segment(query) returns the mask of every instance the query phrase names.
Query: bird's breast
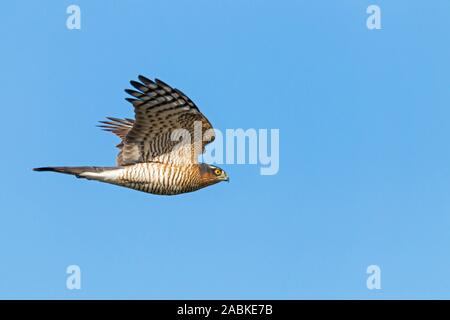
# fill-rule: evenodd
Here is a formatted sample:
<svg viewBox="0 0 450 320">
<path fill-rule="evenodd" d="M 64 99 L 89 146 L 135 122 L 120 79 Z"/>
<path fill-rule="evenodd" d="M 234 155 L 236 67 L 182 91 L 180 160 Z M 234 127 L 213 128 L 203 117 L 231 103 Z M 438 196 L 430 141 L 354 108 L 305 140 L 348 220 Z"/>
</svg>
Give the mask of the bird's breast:
<svg viewBox="0 0 450 320">
<path fill-rule="evenodd" d="M 198 165 L 179 165 L 159 163 L 141 163 L 132 165 L 125 166 L 116 184 L 141 191 L 158 194 L 176 194 L 193 191 L 200 188 L 200 177 Z"/>
</svg>

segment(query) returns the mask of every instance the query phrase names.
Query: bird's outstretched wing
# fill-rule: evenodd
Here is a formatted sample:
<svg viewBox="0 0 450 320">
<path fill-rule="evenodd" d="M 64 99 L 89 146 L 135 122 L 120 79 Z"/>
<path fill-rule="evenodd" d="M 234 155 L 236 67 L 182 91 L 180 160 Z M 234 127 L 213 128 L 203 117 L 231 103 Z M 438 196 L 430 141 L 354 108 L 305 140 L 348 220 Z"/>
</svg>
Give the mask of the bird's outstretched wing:
<svg viewBox="0 0 450 320">
<path fill-rule="evenodd" d="M 135 120 L 127 119 L 108 118 L 110 121 L 102 121 L 100 126 L 106 130 L 114 133 L 123 140 L 118 146 L 120 150 L 116 163 L 121 166 L 142 162 L 150 162 L 175 163 L 183 164 L 188 163 L 196 163 L 199 155 L 203 152 L 205 145 L 213 141 L 215 137 L 212 126 L 205 116 L 201 113 L 196 105 L 184 94 L 180 90 L 176 89 L 157 79 L 153 81 L 143 76 L 139 76 L 140 82 L 134 81 L 129 82 L 139 91 L 128 89 L 124 91 L 134 97 L 125 99 L 134 105 L 135 115 Z"/>
</svg>

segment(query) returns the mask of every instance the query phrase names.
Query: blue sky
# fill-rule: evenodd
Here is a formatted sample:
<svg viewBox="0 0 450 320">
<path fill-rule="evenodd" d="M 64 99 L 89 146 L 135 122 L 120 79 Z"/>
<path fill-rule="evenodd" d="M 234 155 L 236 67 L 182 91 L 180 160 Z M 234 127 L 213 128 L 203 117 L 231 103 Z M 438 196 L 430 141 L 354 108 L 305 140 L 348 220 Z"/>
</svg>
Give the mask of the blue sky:
<svg viewBox="0 0 450 320">
<path fill-rule="evenodd" d="M 450 4 L 447 0 L 425 1 L 136 1 L 11 1 L 3 3 L 0 13 L 2 116 L 2 144 L 0 198 L 0 298 L 160 298 L 277 298 L 450 298 L 450 104 L 449 21 Z M 280 170 L 276 176 L 261 176 L 257 165 L 223 165 L 232 181 L 175 197 L 161 197 L 62 175 L 31 172 L 32 167 L 51 165 L 114 165 L 116 137 L 94 127 L 105 116 L 131 117 L 133 113 L 123 91 L 138 74 L 159 78 L 187 93 L 217 128 L 276 128 L 280 130 Z M 67 265 L 78 264 L 82 271 L 82 290 L 66 290 Z M 81 7 L 81 30 L 66 29 L 66 7 L 73 3 Z M 366 8 L 373 3 L 381 7 L 382 30 L 368 30 Z M 366 267 L 375 264 L 381 267 L 381 290 L 366 289 Z"/>
</svg>

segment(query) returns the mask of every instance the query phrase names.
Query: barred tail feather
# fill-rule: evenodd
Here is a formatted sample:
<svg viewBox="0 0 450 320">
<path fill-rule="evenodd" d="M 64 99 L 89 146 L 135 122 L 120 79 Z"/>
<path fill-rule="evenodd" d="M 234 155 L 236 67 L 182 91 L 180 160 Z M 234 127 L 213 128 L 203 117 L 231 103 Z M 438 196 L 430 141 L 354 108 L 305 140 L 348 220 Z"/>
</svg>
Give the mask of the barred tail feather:
<svg viewBox="0 0 450 320">
<path fill-rule="evenodd" d="M 118 169 L 117 167 L 100 167 L 86 166 L 82 166 L 80 167 L 45 167 L 33 168 L 34 171 L 46 171 L 62 173 L 67 174 L 74 175 L 79 178 L 85 178 L 84 174 L 89 173 L 101 173 L 105 171 L 111 170 Z"/>
</svg>

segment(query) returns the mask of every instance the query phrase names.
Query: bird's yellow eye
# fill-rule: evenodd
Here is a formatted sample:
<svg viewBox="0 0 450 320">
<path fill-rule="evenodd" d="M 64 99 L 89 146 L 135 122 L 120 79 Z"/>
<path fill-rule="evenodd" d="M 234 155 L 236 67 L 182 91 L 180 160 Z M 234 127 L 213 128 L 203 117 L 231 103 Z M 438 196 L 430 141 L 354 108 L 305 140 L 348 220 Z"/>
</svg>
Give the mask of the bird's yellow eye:
<svg viewBox="0 0 450 320">
<path fill-rule="evenodd" d="M 222 171 L 221 169 L 215 169 L 214 172 L 217 176 L 221 175 Z"/>
</svg>

